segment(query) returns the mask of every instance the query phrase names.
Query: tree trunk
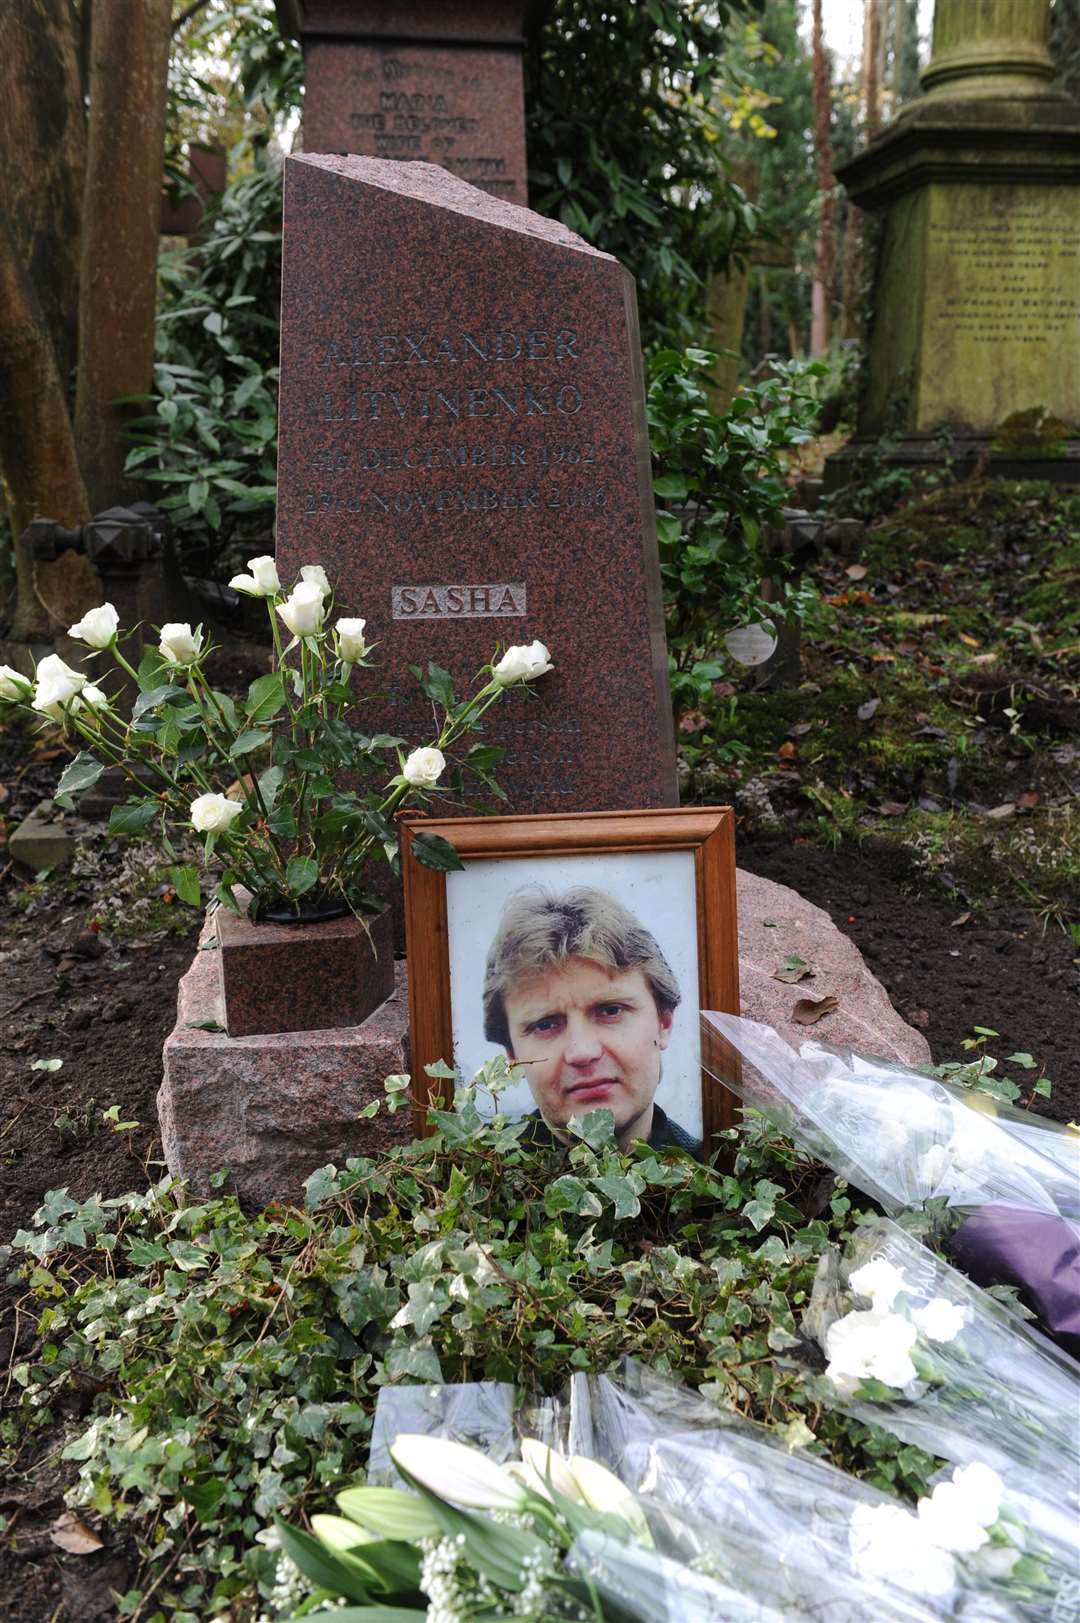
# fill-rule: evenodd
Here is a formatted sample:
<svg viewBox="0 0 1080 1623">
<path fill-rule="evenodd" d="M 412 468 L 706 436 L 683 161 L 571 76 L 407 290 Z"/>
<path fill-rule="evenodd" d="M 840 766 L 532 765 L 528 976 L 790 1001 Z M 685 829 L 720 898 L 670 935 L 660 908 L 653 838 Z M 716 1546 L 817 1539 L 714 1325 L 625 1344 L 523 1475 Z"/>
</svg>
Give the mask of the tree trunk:
<svg viewBox="0 0 1080 1623">
<path fill-rule="evenodd" d="M 88 517 L 87 500 L 76 458 L 65 392 L 47 326 L 31 277 L 18 258 L 8 224 L 0 217 L 0 464 L 4 471 L 4 494 L 9 510 L 15 547 L 18 591 L 13 636 L 24 641 L 44 630 L 47 620 L 33 592 L 32 563 L 17 539 L 33 517 L 48 516 L 72 527 Z"/>
<path fill-rule="evenodd" d="M 90 107 L 80 284 L 79 363 L 75 418 L 76 444 L 92 508 L 96 511 L 137 493 L 122 477 L 128 446 L 123 430 L 141 408 L 114 404 L 120 396 L 146 395 L 152 383 L 154 323 L 170 24 L 170 0 L 94 0 L 90 52 Z"/>
<path fill-rule="evenodd" d="M 30 518 L 45 515 L 73 525 L 87 517 L 86 498 L 78 472 L 68 409 L 77 347 L 79 236 L 85 156 L 85 124 L 79 62 L 79 19 L 69 0 L 6 0 L 0 12 L 0 151 L 18 156 L 0 165 L 0 479 L 11 524 L 17 585 L 13 635 L 24 639 L 43 633 L 47 620 L 34 594 L 32 562 L 18 541 Z"/>
<path fill-rule="evenodd" d="M 812 46 L 815 120 L 814 139 L 821 204 L 821 212 L 815 248 L 815 264 L 812 298 L 810 354 L 818 357 L 828 349 L 832 326 L 832 282 L 834 259 L 835 195 L 829 134 L 831 106 L 829 65 L 824 46 L 822 19 L 822 0 L 813 0 Z"/>
</svg>

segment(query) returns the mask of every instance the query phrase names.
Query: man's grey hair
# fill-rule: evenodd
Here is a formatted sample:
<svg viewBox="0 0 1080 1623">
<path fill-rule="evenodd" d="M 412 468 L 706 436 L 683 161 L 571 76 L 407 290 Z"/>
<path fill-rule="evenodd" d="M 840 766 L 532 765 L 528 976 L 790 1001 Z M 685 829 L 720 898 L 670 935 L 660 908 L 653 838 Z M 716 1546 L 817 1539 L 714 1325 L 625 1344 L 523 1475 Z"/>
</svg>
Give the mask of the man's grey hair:
<svg viewBox="0 0 1080 1623">
<path fill-rule="evenodd" d="M 506 995 L 519 980 L 563 966 L 569 958 L 585 958 L 615 973 L 641 969 L 661 1015 L 671 1014 L 682 1000 L 678 983 L 654 936 L 615 897 L 592 887 L 577 887 L 558 895 L 539 887 L 528 887 L 509 897 L 488 955 L 483 995 L 484 1031 L 486 1039 L 512 1051 L 505 1005 Z"/>
</svg>

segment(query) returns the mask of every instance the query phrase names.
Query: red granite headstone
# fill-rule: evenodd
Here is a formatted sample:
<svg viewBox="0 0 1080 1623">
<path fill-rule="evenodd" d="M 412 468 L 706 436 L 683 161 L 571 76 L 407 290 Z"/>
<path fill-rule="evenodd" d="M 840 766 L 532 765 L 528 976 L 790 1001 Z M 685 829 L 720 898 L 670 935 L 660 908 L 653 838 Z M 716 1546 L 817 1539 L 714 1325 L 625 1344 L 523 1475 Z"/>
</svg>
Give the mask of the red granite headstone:
<svg viewBox="0 0 1080 1623">
<path fill-rule="evenodd" d="M 304 155 L 286 164 L 278 502 L 278 570 L 288 583 L 305 562 L 323 563 L 349 612 L 366 616 L 379 667 L 370 724 L 428 743 L 432 713 L 408 668 L 435 660 L 465 686 L 497 646 L 541 640 L 550 647 L 557 670 L 538 683 L 532 701 L 515 694 L 490 713 L 490 738 L 509 752 L 498 774 L 516 812 L 600 810 L 676 804 L 674 753 L 634 285 L 624 267 L 562 226 L 472 188 L 438 167 L 362 158 Z"/>
<path fill-rule="evenodd" d="M 305 63 L 305 96 L 302 135 L 304 149 L 310 153 L 346 152 L 399 160 L 435 162 L 489 193 L 523 205 L 527 202 L 522 59 L 525 19 L 531 0 L 297 0 L 277 0 L 283 29 L 302 38 Z"/>
</svg>

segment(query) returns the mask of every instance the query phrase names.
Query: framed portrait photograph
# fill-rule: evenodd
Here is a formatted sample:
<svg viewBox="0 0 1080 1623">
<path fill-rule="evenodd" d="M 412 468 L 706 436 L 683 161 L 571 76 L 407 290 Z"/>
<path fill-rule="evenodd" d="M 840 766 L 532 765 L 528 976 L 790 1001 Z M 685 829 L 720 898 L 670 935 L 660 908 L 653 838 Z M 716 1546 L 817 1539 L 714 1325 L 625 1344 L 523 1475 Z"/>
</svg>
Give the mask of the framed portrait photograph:
<svg viewBox="0 0 1080 1623">
<path fill-rule="evenodd" d="M 441 1060 L 454 1069 L 457 1086 L 467 1083 L 486 1062 L 503 1055 L 513 1068 L 514 1082 L 498 1095 L 500 1114 L 530 1118 L 541 1141 L 595 1108 L 611 1109 L 617 1138 L 708 1153 L 713 1134 L 733 1121 L 733 1099 L 702 1073 L 699 1011 L 739 1012 L 733 811 L 722 807 L 482 818 L 407 818 L 402 821 L 412 1076 L 420 1132 L 430 1100 L 446 1096 L 451 1084 L 426 1077 L 425 1067 Z M 462 868 L 440 872 L 417 859 L 414 841 L 435 835 L 451 844 Z"/>
</svg>

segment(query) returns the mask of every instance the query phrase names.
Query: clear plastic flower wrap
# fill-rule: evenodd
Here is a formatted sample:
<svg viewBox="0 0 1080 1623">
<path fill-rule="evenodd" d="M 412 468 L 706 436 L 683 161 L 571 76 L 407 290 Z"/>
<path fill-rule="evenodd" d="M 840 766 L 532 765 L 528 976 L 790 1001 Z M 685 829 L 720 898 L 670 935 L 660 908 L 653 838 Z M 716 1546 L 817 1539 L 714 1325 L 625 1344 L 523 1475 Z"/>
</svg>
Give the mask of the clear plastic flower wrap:
<svg viewBox="0 0 1080 1623">
<path fill-rule="evenodd" d="M 1041 1616 L 1029 1604 L 1049 1595 L 1048 1581 L 1025 1553 L 1027 1531 L 996 1489 L 994 1473 L 979 1465 L 964 1479 L 947 1481 L 916 1511 L 805 1451 L 794 1439 L 770 1432 L 631 1362 L 616 1377 L 575 1375 L 565 1400 L 516 1401 L 508 1387 L 457 1386 L 447 1404 L 435 1404 L 436 1388 L 387 1388 L 380 1396 L 376 1428 L 385 1445 L 392 1447 L 399 1421 L 413 1424 L 425 1414 L 435 1435 L 464 1435 L 483 1448 L 485 1438 L 505 1458 L 507 1417 L 515 1416 L 523 1459 L 538 1459 L 527 1429 L 539 1421 L 559 1451 L 549 1458 L 550 1487 L 563 1489 L 564 1469 L 581 1471 L 581 1457 L 609 1468 L 633 1494 L 647 1521 L 647 1536 L 618 1539 L 592 1527 L 579 1534 L 568 1555 L 569 1571 L 589 1581 L 606 1603 L 605 1614 L 652 1623 L 782 1623 L 935 1623 L 943 1618 L 983 1623 Z M 409 1391 L 424 1393 L 419 1408 Z"/>
<path fill-rule="evenodd" d="M 840 1258 L 836 1252 L 823 1256 L 802 1331 L 820 1344 L 826 1360 L 822 1394 L 849 1415 L 888 1430 L 959 1467 L 989 1469 L 999 1478 L 1019 1557 L 1006 1578 L 1019 1616 L 1080 1619 L 1077 1531 L 1080 1526 L 1080 1366 L 912 1236 L 886 1218 L 865 1225 Z"/>
<path fill-rule="evenodd" d="M 1022 1206 L 1068 1218 L 1080 1218 L 1080 1135 L 990 1098 L 926 1076 L 903 1065 L 809 1041 L 796 1053 L 772 1028 L 728 1014 L 709 1012 L 702 1014 L 702 1050 L 707 1071 L 750 1106 L 763 1112 L 794 1140 L 894 1215 L 936 1198 L 965 1209 L 993 1202 Z"/>
</svg>

